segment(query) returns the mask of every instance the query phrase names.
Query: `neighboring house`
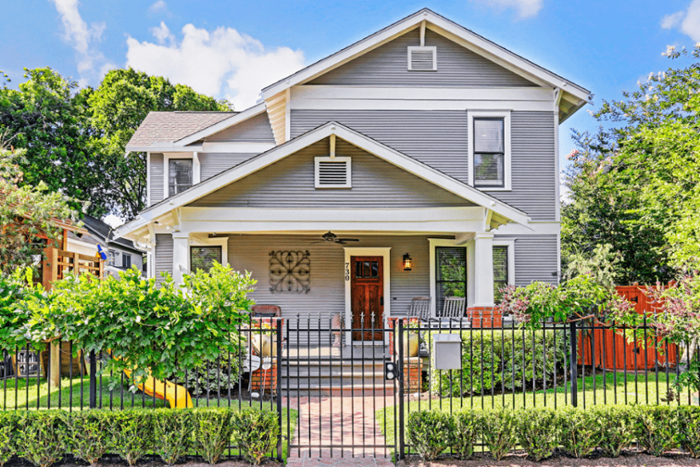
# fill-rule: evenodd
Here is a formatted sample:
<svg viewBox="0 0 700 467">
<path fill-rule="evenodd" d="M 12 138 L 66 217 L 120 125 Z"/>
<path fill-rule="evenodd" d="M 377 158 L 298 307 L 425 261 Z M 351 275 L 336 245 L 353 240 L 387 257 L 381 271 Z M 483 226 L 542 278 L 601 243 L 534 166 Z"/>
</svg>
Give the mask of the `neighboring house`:
<svg viewBox="0 0 700 467">
<path fill-rule="evenodd" d="M 123 238 L 113 239 L 113 228 L 101 220 L 86 215 L 82 221 L 87 233 L 70 234 L 67 241 L 68 251 L 76 252 L 94 257 L 98 253 L 97 245 L 99 244 L 107 255 L 105 273 L 118 277 L 118 271 L 124 271 L 134 266 L 142 272 L 144 263 L 143 261 L 144 250 L 135 247 L 133 242 Z"/>
<path fill-rule="evenodd" d="M 559 279 L 560 206 L 559 201 L 558 126 L 591 100 L 589 91 L 505 49 L 426 8 L 262 90 L 262 102 L 239 113 L 185 112 L 150 112 L 127 146 L 128 151 L 148 152 L 148 207 L 134 220 L 116 230 L 116 234 L 149 246 L 148 276 L 157 277 L 165 270 L 181 282 L 183 274 L 218 260 L 250 273 L 259 282 L 253 296 L 257 302 L 279 305 L 284 316 L 324 316 L 343 312 L 347 323 L 357 323 L 364 312 L 368 328 L 372 313 L 378 327 L 383 317 L 406 316 L 414 297 L 431 297 L 432 314 L 439 317 L 446 296 L 465 297 L 470 312 L 495 306 L 500 288 L 508 284 L 524 285 L 536 280 L 556 283 Z"/>
</svg>

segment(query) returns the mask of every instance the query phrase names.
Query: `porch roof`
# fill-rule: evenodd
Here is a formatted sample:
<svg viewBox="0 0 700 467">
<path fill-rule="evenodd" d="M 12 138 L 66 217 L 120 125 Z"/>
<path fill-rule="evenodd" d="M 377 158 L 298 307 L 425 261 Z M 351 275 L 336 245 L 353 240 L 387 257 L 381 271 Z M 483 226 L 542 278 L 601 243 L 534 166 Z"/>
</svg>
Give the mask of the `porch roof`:
<svg viewBox="0 0 700 467">
<path fill-rule="evenodd" d="M 367 136 L 336 122 L 328 122 L 279 146 L 273 148 L 198 184 L 185 191 L 164 200 L 144 210 L 133 220 L 115 230 L 115 237 L 137 238 L 142 235 L 133 235 L 155 221 L 183 208 L 190 203 L 262 169 L 293 154 L 310 145 L 333 135 L 443 189 L 483 207 L 487 210 L 488 228 L 512 222 L 527 225 L 529 219 L 527 214 L 477 189 L 420 162 Z"/>
</svg>

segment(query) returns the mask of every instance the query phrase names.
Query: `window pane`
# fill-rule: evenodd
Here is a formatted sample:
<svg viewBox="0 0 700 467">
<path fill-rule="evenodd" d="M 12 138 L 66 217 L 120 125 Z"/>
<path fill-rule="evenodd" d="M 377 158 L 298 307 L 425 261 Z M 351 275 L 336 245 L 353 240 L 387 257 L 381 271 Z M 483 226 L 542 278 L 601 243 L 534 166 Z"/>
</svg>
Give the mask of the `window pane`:
<svg viewBox="0 0 700 467">
<path fill-rule="evenodd" d="M 503 293 L 499 291 L 508 285 L 508 247 L 502 246 L 498 246 L 493 248 L 493 265 L 494 287 L 494 301 L 497 303 L 501 301 Z"/>
<path fill-rule="evenodd" d="M 131 267 L 131 255 L 125 254 L 123 254 L 122 260 L 122 264 L 123 268 L 127 268 L 127 269 Z"/>
<path fill-rule="evenodd" d="M 437 315 L 440 316 L 444 305 L 444 299 L 448 297 L 466 297 L 466 248 L 462 247 L 438 247 L 436 250 L 436 287 L 437 295 L 436 297 Z"/>
<path fill-rule="evenodd" d="M 503 119 L 474 119 L 474 153 L 483 152 L 504 152 L 504 124 Z"/>
<path fill-rule="evenodd" d="M 370 277 L 370 262 L 368 261 L 366 261 L 362 264 L 364 264 L 364 268 L 363 277 L 365 278 Z"/>
<path fill-rule="evenodd" d="M 355 270 L 356 268 L 355 274 L 356 278 L 361 278 L 362 276 L 362 262 L 356 262 L 355 265 Z"/>
<path fill-rule="evenodd" d="M 374 278 L 378 277 L 378 262 L 376 261 L 371 262 L 372 276 Z"/>
<path fill-rule="evenodd" d="M 504 178 L 504 154 L 475 154 L 474 158 L 475 174 L 475 184 L 479 186 L 503 186 Z"/>
<path fill-rule="evenodd" d="M 448 297 L 466 297 L 466 282 L 443 282 L 437 284 L 436 290 L 437 290 L 436 304 L 437 308 L 436 310 L 437 316 L 441 316 L 444 305 L 444 299 Z"/>
<path fill-rule="evenodd" d="M 208 272 L 216 261 L 220 263 L 222 262 L 222 251 L 220 246 L 208 246 L 206 247 L 191 247 L 191 271 L 194 272 L 201 270 Z"/>
<path fill-rule="evenodd" d="M 169 160 L 169 192 L 170 196 L 177 194 L 191 187 L 193 183 L 192 159 L 180 159 L 178 160 Z"/>
</svg>

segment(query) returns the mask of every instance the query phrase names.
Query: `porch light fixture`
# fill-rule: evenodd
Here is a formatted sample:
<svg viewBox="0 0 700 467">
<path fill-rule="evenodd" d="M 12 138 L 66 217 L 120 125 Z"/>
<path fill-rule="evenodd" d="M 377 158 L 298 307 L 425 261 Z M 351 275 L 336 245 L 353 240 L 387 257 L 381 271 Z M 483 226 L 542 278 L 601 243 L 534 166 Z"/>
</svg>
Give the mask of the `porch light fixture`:
<svg viewBox="0 0 700 467">
<path fill-rule="evenodd" d="M 413 261 L 409 254 L 407 252 L 403 257 L 404 271 L 411 271 L 413 266 L 412 261 Z"/>
</svg>

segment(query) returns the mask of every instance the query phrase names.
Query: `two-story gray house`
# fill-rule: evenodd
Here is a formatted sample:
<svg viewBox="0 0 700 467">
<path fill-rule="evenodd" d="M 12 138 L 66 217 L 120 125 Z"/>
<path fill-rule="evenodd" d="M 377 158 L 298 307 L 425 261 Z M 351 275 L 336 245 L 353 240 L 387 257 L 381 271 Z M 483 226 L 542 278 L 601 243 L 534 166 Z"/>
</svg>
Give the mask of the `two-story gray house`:
<svg viewBox="0 0 700 467">
<path fill-rule="evenodd" d="M 217 260 L 252 275 L 259 282 L 253 296 L 257 302 L 281 306 L 283 317 L 343 314 L 347 323 L 357 323 L 360 316 L 374 315 L 378 327 L 385 317 L 406 316 L 415 297 L 430 297 L 432 315 L 441 316 L 446 297 L 465 298 L 467 312 L 493 307 L 500 289 L 508 284 L 524 285 L 536 281 L 558 282 L 560 256 L 558 126 L 592 99 L 589 91 L 425 8 L 263 89 L 261 103 L 238 113 L 182 112 L 149 114 L 128 144 L 127 151 L 148 152 L 148 206 L 137 218 L 118 229 L 116 234 L 148 246 L 148 276 L 157 278 L 164 270 L 181 282 L 183 274 Z"/>
</svg>

